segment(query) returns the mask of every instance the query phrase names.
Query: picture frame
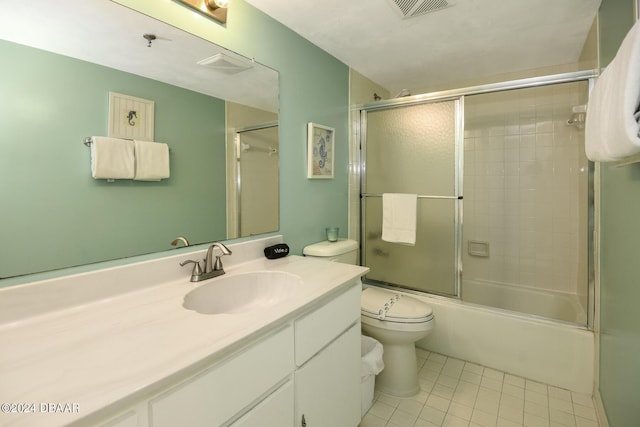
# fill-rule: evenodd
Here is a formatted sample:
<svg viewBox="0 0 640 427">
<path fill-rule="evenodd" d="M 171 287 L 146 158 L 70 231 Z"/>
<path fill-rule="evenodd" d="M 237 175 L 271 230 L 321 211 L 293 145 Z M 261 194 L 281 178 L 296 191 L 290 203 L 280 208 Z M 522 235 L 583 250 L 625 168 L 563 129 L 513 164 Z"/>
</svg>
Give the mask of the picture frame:
<svg viewBox="0 0 640 427">
<path fill-rule="evenodd" d="M 333 128 L 309 122 L 307 128 L 308 145 L 307 152 L 308 161 L 307 168 L 307 179 L 330 179 L 334 178 L 334 149 L 335 129 Z"/>
<path fill-rule="evenodd" d="M 135 139 L 147 141 L 154 141 L 154 113 L 155 105 L 154 101 L 114 92 L 109 92 L 108 136 L 127 139 Z"/>
</svg>

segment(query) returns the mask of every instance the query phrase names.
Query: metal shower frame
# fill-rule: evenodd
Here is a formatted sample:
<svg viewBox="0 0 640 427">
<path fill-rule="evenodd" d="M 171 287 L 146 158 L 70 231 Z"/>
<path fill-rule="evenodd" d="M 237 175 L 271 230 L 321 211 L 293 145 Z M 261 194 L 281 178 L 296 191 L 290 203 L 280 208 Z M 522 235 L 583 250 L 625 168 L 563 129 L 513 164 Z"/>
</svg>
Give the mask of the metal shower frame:
<svg viewBox="0 0 640 427">
<path fill-rule="evenodd" d="M 238 237 L 242 237 L 242 210 L 241 212 L 242 205 L 241 201 L 242 191 L 242 181 L 240 160 L 241 146 L 241 137 L 243 133 L 273 128 L 279 126 L 279 121 L 272 121 L 243 127 L 234 129 L 234 145 L 236 152 L 235 157 L 236 177 L 235 175 L 236 197 L 236 209 L 237 231 Z"/>
<path fill-rule="evenodd" d="M 455 265 L 457 273 L 455 278 L 454 295 L 446 297 L 461 299 L 462 265 L 463 185 L 464 161 L 464 101 L 466 96 L 546 86 L 557 84 L 588 81 L 590 92 L 598 75 L 598 69 L 580 71 L 521 79 L 461 88 L 368 103 L 356 107 L 355 140 L 359 146 L 360 157 L 356 168 L 359 175 L 360 219 L 359 239 L 361 244 L 360 259 L 362 264 L 365 244 L 364 238 L 365 212 L 364 203 L 365 197 L 374 196 L 366 193 L 365 183 L 366 173 L 366 128 L 368 112 L 422 104 L 456 100 L 455 147 L 455 195 L 457 200 L 455 210 L 456 221 L 455 228 Z M 588 289 L 587 328 L 592 329 L 594 320 L 595 308 L 594 227 L 594 177 L 595 164 L 589 160 L 588 165 Z"/>
</svg>

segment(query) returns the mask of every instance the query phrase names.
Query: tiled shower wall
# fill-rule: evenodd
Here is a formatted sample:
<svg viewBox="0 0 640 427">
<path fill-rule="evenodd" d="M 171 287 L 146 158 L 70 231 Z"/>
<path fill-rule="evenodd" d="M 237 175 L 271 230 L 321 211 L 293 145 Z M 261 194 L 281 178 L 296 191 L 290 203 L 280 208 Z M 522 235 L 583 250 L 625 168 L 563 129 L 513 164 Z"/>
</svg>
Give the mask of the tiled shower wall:
<svg viewBox="0 0 640 427">
<path fill-rule="evenodd" d="M 517 286 L 548 289 L 578 295 L 586 308 L 587 280 L 587 232 L 588 162 L 584 153 L 584 131 L 566 123 L 572 116 L 572 107 L 586 104 L 587 83 L 580 82 L 465 97 L 463 263 L 465 280 L 482 280 Z M 488 242 L 489 256 L 483 257 L 469 255 L 468 240 Z"/>
</svg>

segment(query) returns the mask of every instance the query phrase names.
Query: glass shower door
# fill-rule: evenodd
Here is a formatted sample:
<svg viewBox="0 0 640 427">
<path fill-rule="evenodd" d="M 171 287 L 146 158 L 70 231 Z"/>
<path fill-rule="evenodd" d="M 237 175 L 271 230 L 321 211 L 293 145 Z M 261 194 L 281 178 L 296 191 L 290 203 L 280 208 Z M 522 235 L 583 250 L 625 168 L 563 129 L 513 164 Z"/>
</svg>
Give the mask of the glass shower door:
<svg viewBox="0 0 640 427">
<path fill-rule="evenodd" d="M 371 270 L 365 279 L 416 290 L 457 297 L 459 286 L 459 260 L 460 220 L 462 199 L 458 171 L 460 162 L 459 137 L 461 130 L 461 123 L 459 119 L 460 101 L 456 100 L 396 107 L 364 113 L 363 152 L 364 165 L 362 187 L 362 218 L 363 264 Z M 382 241 L 382 193 L 406 193 L 418 195 L 417 210 L 416 245 L 412 246 Z"/>
<path fill-rule="evenodd" d="M 237 187 L 238 237 L 245 237 L 274 231 L 278 229 L 279 184 L 278 161 L 278 129 L 276 125 L 244 131 L 237 134 Z"/>
</svg>

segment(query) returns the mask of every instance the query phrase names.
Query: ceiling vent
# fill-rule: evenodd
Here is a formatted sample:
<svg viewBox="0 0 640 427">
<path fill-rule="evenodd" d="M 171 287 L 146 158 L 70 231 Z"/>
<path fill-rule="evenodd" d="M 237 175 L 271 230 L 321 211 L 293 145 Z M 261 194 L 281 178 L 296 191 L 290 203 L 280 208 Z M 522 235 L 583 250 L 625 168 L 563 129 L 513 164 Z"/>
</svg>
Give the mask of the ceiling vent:
<svg viewBox="0 0 640 427">
<path fill-rule="evenodd" d="M 446 0 L 388 0 L 391 5 L 392 5 L 393 9 L 397 11 L 403 19 L 413 18 L 419 16 L 432 12 L 444 9 L 453 5 L 452 3 Z"/>
<path fill-rule="evenodd" d="M 253 66 L 249 61 L 229 56 L 223 53 L 220 53 L 196 62 L 200 65 L 206 66 L 228 75 L 232 75 L 249 69 Z"/>
</svg>

